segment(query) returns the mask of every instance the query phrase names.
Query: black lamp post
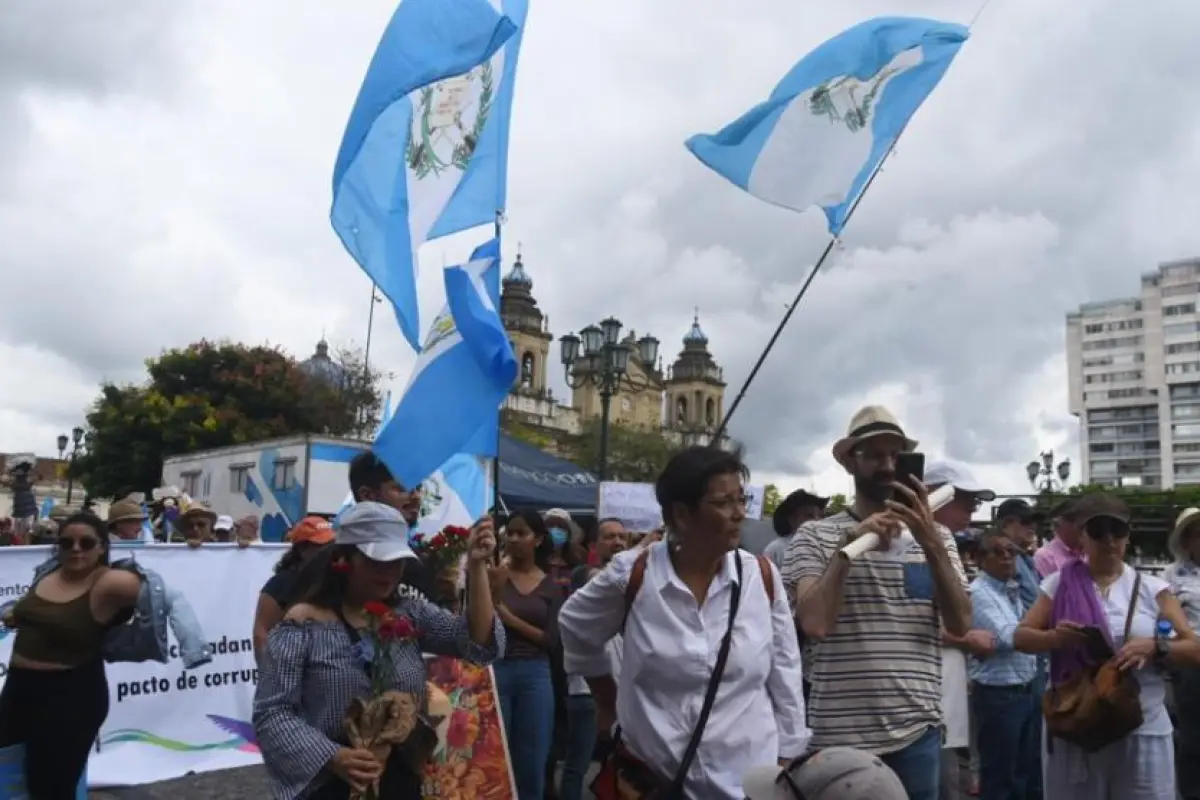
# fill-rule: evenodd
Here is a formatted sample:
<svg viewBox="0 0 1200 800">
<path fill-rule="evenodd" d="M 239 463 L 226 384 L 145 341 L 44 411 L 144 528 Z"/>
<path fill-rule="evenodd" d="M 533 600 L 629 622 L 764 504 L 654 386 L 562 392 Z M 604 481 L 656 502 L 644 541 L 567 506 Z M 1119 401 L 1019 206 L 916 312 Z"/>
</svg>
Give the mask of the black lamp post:
<svg viewBox="0 0 1200 800">
<path fill-rule="evenodd" d="M 76 426 L 72 431 L 71 440 L 73 444 L 68 465 L 68 480 L 66 505 L 70 506 L 72 501 L 74 473 L 77 456 L 84 439 L 85 432 L 82 427 Z M 67 437 L 64 433 L 57 438 L 61 458 L 66 449 L 67 443 Z"/>
<path fill-rule="evenodd" d="M 620 339 L 622 324 L 611 316 L 597 325 L 589 325 L 581 330 L 579 337 L 570 332 L 560 338 L 561 360 L 565 370 L 567 383 L 574 390 L 589 383 L 597 388 L 601 403 L 601 416 L 599 462 L 597 466 L 598 480 L 606 480 L 611 399 L 614 395 L 623 389 L 635 393 L 649 390 L 653 384 L 647 379 L 638 379 L 628 373 L 631 348 Z M 658 357 L 659 340 L 646 334 L 635 342 L 639 359 L 647 369 L 652 369 Z"/>
<path fill-rule="evenodd" d="M 1033 489 L 1039 493 L 1050 493 L 1064 489 L 1069 478 L 1071 465 L 1069 459 L 1064 459 L 1055 466 L 1053 450 L 1040 453 L 1040 459 L 1029 462 L 1026 467 L 1027 476 Z"/>
</svg>

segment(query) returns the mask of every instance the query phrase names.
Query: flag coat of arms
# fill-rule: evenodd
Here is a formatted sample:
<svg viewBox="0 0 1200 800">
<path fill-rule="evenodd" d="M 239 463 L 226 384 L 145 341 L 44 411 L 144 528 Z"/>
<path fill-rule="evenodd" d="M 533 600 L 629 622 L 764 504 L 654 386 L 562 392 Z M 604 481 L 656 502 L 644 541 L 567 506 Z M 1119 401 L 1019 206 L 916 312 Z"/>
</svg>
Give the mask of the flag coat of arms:
<svg viewBox="0 0 1200 800">
<path fill-rule="evenodd" d="M 862 190 L 919 107 L 937 85 L 970 33 L 965 26 L 917 18 L 889 17 L 866 21 L 825 42 L 798 62 L 778 84 L 770 97 L 717 133 L 692 136 L 685 145 L 704 164 L 750 194 L 775 205 L 798 211 L 817 205 L 824 209 L 831 234 L 838 235 Z"/>
</svg>

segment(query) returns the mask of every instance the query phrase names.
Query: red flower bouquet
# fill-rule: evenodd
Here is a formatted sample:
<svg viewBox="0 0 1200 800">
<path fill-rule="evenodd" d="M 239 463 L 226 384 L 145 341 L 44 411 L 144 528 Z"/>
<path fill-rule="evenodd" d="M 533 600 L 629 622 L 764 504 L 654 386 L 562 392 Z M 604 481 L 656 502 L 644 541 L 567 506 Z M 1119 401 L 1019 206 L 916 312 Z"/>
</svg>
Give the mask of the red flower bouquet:
<svg viewBox="0 0 1200 800">
<path fill-rule="evenodd" d="M 437 533 L 429 537 L 419 534 L 414 539 L 415 550 L 430 567 L 437 571 L 458 567 L 463 555 L 467 553 L 471 533 L 470 529 L 459 526 L 447 526 Z"/>
<path fill-rule="evenodd" d="M 381 602 L 370 602 L 363 605 L 369 620 L 368 632 L 356 645 L 356 657 L 370 667 L 371 693 L 369 698 L 354 698 L 344 718 L 345 728 L 352 747 L 370 750 L 381 764 L 386 764 L 393 748 L 406 743 L 420 722 L 419 701 L 415 695 L 389 688 L 389 679 L 393 674 L 392 650 L 399 642 L 419 638 L 420 630 L 409 616 L 398 615 L 387 605 Z M 352 793 L 351 800 L 378 800 L 380 787 L 376 784 L 365 791 Z"/>
</svg>

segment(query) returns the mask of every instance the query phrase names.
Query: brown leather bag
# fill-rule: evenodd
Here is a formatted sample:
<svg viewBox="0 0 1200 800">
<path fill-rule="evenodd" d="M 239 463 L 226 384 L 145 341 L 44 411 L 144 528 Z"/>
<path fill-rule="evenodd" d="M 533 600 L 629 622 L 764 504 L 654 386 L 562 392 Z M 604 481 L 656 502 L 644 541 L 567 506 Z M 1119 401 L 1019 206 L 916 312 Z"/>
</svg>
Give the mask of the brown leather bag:
<svg viewBox="0 0 1200 800">
<path fill-rule="evenodd" d="M 1119 670 L 1110 658 L 1101 664 L 1086 667 L 1063 684 L 1046 690 L 1041 701 L 1048 734 L 1078 746 L 1087 752 L 1094 752 L 1131 734 L 1144 723 L 1140 700 L 1140 687 L 1131 672 Z M 1140 597 L 1141 573 L 1136 577 L 1125 626 L 1125 641 L 1129 640 L 1135 610 Z"/>
</svg>

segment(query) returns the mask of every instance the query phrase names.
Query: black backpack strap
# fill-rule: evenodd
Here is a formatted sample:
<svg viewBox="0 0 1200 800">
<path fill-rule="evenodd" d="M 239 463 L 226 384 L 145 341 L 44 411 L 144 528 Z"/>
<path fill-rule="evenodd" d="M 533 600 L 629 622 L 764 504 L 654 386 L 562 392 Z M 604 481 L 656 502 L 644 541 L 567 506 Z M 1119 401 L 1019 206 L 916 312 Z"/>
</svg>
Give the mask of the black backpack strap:
<svg viewBox="0 0 1200 800">
<path fill-rule="evenodd" d="M 734 550 L 737 581 L 731 592 L 729 616 L 727 629 L 721 643 L 714 670 L 709 682 L 701 711 L 695 728 L 685 751 L 674 779 L 665 794 L 666 798 L 683 798 L 683 785 L 691 765 L 694 761 L 724 673 L 730 650 L 737 612 L 739 607 L 743 576 L 743 568 L 741 550 Z"/>
</svg>

